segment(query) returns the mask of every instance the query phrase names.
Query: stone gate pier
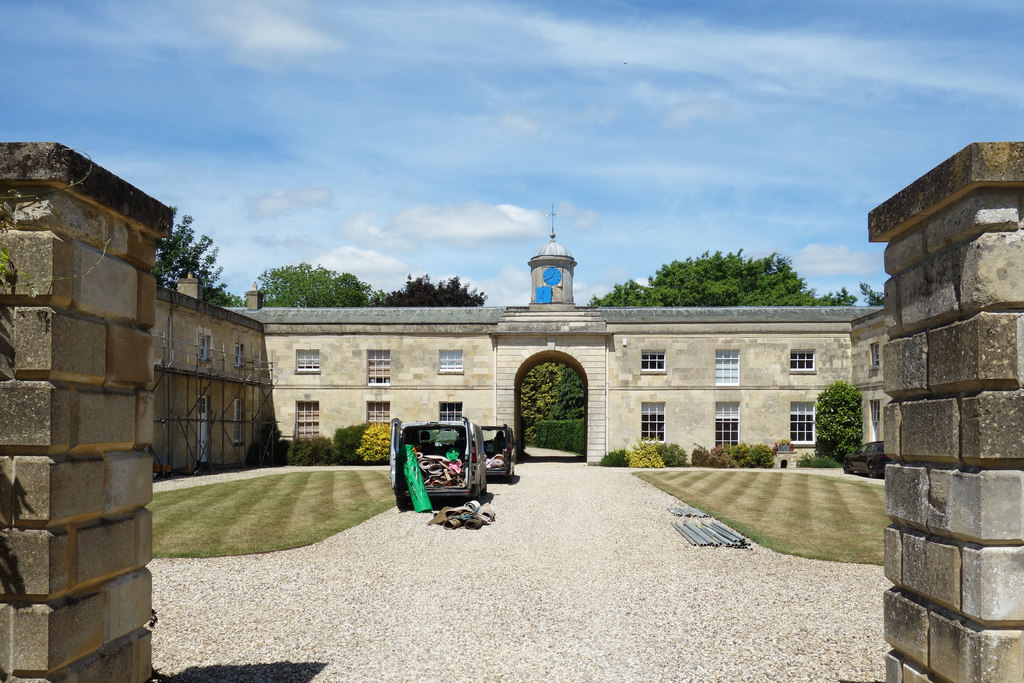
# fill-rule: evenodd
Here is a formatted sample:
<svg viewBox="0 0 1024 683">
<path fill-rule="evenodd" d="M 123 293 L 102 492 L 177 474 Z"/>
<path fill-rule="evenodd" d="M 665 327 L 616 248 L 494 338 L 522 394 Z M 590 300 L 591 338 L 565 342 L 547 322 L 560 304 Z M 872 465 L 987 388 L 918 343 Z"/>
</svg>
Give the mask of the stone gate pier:
<svg viewBox="0 0 1024 683">
<path fill-rule="evenodd" d="M 894 649 L 887 656 L 887 681 L 1024 681 L 1024 228 L 1024 143 L 978 143 L 966 147 L 869 213 L 869 240 L 887 242 L 885 314 L 890 340 L 884 348 L 884 386 L 893 401 L 885 411 L 886 451 L 899 460 L 887 469 L 886 510 L 893 523 L 885 532 L 885 574 L 895 585 L 884 594 L 885 636 Z"/>
<path fill-rule="evenodd" d="M 150 675 L 151 576 L 146 567 L 151 555 L 151 518 L 144 506 L 152 499 L 152 459 L 143 449 L 152 441 L 151 386 L 153 375 L 150 329 L 155 317 L 155 281 L 149 273 L 155 258 L 155 238 L 170 236 L 172 210 L 71 150 L 54 143 L 0 143 L 0 248 L 0 347 L 0 680 L 145 681 Z"/>
</svg>

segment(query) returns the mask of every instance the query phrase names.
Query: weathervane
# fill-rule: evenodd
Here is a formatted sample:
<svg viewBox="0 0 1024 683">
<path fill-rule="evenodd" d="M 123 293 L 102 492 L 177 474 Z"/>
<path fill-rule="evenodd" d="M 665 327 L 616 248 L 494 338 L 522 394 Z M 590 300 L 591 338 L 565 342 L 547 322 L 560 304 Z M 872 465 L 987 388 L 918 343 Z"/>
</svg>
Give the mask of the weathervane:
<svg viewBox="0 0 1024 683">
<path fill-rule="evenodd" d="M 546 215 L 549 216 L 551 220 L 551 230 L 550 237 L 552 242 L 556 241 L 555 240 L 554 219 L 558 214 L 555 212 L 553 202 L 551 206 L 551 211 Z"/>
</svg>

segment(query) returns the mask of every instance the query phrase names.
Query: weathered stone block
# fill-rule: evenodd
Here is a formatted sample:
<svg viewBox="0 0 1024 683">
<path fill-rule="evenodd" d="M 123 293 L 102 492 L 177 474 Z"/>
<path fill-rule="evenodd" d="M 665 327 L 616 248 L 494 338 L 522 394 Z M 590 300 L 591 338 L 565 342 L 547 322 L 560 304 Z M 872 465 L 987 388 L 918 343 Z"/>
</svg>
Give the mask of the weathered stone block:
<svg viewBox="0 0 1024 683">
<path fill-rule="evenodd" d="M 900 403 L 892 402 L 883 406 L 883 432 L 885 436 L 885 452 L 891 458 L 903 460 L 902 451 L 902 445 L 900 437 L 900 432 L 902 421 Z"/>
<path fill-rule="evenodd" d="M 141 329 L 148 330 L 154 326 L 156 321 L 156 279 L 147 272 L 137 271 L 137 307 L 135 325 Z"/>
<path fill-rule="evenodd" d="M 12 381 L 0 382 L 0 424 L 4 425 L 0 432 L 0 447 L 13 446 L 49 447 L 53 449 L 66 446 L 70 440 L 69 392 L 48 382 L 36 381 Z"/>
<path fill-rule="evenodd" d="M 7 603 L 0 603 L 0 632 L 8 636 L 0 639 L 0 677 L 10 674 L 12 670 L 12 662 L 11 639 L 8 635 L 12 633 L 13 625 L 13 608 L 11 604 Z"/>
<path fill-rule="evenodd" d="M 137 292 L 136 269 L 126 262 L 79 243 L 74 244 L 75 277 L 72 282 L 73 286 L 73 309 L 103 318 L 117 320 L 130 325 L 135 319 L 138 296 Z"/>
<path fill-rule="evenodd" d="M 902 539 L 900 530 L 896 525 L 891 525 L 884 530 L 884 571 L 886 578 L 897 585 L 902 585 Z"/>
<path fill-rule="evenodd" d="M 962 458 L 966 464 L 984 465 L 999 462 L 1010 464 L 1024 461 L 1024 391 L 1007 391 L 1003 392 L 983 392 L 973 397 L 964 398 L 961 402 L 962 418 Z"/>
<path fill-rule="evenodd" d="M 905 271 L 891 278 L 898 295 L 899 317 L 899 329 L 889 329 L 890 336 L 901 336 L 955 319 L 960 311 L 958 293 L 964 247 L 953 247 L 937 254 Z"/>
<path fill-rule="evenodd" d="M 134 542 L 134 568 L 140 568 L 146 566 L 152 558 L 152 514 L 147 508 L 141 508 L 134 513 L 135 527 L 136 532 Z"/>
<path fill-rule="evenodd" d="M 1024 289 L 1020 285 L 1024 278 L 1024 232 L 1010 233 L 988 233 L 981 235 L 968 245 L 964 257 L 961 287 L 961 307 L 967 313 L 993 308 L 1024 307 Z"/>
<path fill-rule="evenodd" d="M 150 271 L 155 264 L 156 258 L 156 244 L 155 240 L 143 235 L 139 231 L 129 229 L 126 236 L 126 242 L 127 248 L 124 259 L 142 271 Z"/>
<path fill-rule="evenodd" d="M 892 519 L 925 530 L 927 530 L 929 474 L 927 466 L 895 463 L 886 471 L 885 502 L 885 512 Z"/>
<path fill-rule="evenodd" d="M 136 402 L 135 423 L 136 427 L 135 444 L 136 449 L 143 448 L 149 445 L 153 442 L 154 423 L 154 399 L 152 393 L 148 391 L 137 390 L 136 395 Z"/>
<path fill-rule="evenodd" d="M 82 390 L 76 391 L 73 403 L 76 408 L 76 412 L 72 419 L 74 448 L 78 450 L 94 450 L 101 448 L 128 450 L 133 449 L 136 435 L 135 427 L 136 398 L 132 392 Z"/>
<path fill-rule="evenodd" d="M 954 609 L 959 609 L 961 598 L 961 562 L 960 547 L 951 543 L 942 542 L 935 537 L 929 537 L 911 532 L 905 532 L 902 536 L 902 564 L 903 586 L 917 593 Z"/>
<path fill-rule="evenodd" d="M 1019 682 L 1024 676 L 1021 665 L 1024 660 L 1024 641 L 1020 630 L 987 630 L 966 620 L 931 612 L 929 635 L 931 659 L 929 663 L 932 670 L 947 679 L 954 681 Z"/>
<path fill-rule="evenodd" d="M 898 650 L 927 666 L 929 653 L 929 638 L 928 633 L 929 621 L 927 608 L 897 589 L 891 589 L 883 594 L 884 628 L 884 635 L 887 642 Z"/>
<path fill-rule="evenodd" d="M 951 506 L 945 530 L 955 534 L 959 537 L 981 542 L 992 541 L 1013 541 L 1024 542 L 1024 472 L 1017 470 L 990 470 L 975 473 L 958 471 L 951 473 L 950 484 L 950 499 L 956 502 Z"/>
<path fill-rule="evenodd" d="M 104 608 L 103 631 L 104 642 L 110 642 L 139 628 L 148 622 L 151 616 L 152 577 L 148 569 L 141 569 L 109 582 L 104 587 L 106 598 Z"/>
<path fill-rule="evenodd" d="M 134 677 L 133 644 L 129 639 L 112 643 L 107 643 L 99 650 L 90 654 L 47 677 L 49 681 L 55 681 L 62 683 L 101 681 L 108 682 L 122 681 L 128 683 L 147 680 Z"/>
<path fill-rule="evenodd" d="M 902 660 L 898 652 L 894 651 L 890 651 L 884 655 L 886 671 L 886 683 L 902 683 Z"/>
<path fill-rule="evenodd" d="M 900 290 L 895 276 L 890 278 L 883 284 L 884 296 L 884 304 L 883 317 L 887 333 L 891 339 L 902 335 L 903 326 L 902 323 L 902 303 L 900 300 Z"/>
<path fill-rule="evenodd" d="M 50 604 L 38 604 L 15 608 L 13 614 L 12 643 L 12 661 L 14 670 L 42 671 L 57 669 L 99 647 L 102 636 L 102 597 L 95 593 L 83 597 L 63 600 Z"/>
<path fill-rule="evenodd" d="M 10 380 L 14 377 L 15 369 L 15 307 L 0 305 L 0 381 Z"/>
<path fill-rule="evenodd" d="M 56 461 L 47 456 L 16 456 L 14 460 L 15 486 L 17 493 L 14 502 L 14 516 L 18 523 L 41 523 L 52 525 L 66 522 L 77 517 L 97 516 L 103 509 L 104 464 L 102 459 L 94 458 Z"/>
<path fill-rule="evenodd" d="M 0 544 L 10 576 L 4 579 L 2 587 L 5 594 L 12 595 L 45 597 L 61 593 L 68 589 L 67 565 L 68 561 L 68 537 L 66 533 L 48 530 L 8 528 L 0 530 Z"/>
<path fill-rule="evenodd" d="M 13 461 L 13 456 L 0 456 L 0 527 L 7 526 L 11 526 L 13 522 L 13 482 L 14 478 Z"/>
<path fill-rule="evenodd" d="M 968 545 L 963 548 L 963 613 L 975 620 L 990 625 L 1002 622 L 1024 622 L 1024 547 L 988 547 Z"/>
<path fill-rule="evenodd" d="M 895 398 L 910 398 L 928 393 L 928 335 L 920 333 L 915 336 L 888 340 L 883 347 L 883 363 L 885 370 L 883 376 L 883 387 L 886 393 Z"/>
<path fill-rule="evenodd" d="M 22 195 L 33 195 L 34 199 L 17 202 L 14 217 L 19 229 L 32 230 L 48 230 L 63 237 L 81 241 L 99 249 L 105 249 L 111 253 L 124 252 L 124 239 L 116 240 L 113 231 L 113 214 L 83 202 L 71 193 L 41 186 L 21 188 Z"/>
<path fill-rule="evenodd" d="M 956 461 L 960 454 L 960 415 L 957 400 L 950 398 L 900 403 L 900 457 L 906 459 L 937 460 Z"/>
<path fill-rule="evenodd" d="M 930 466 L 928 474 L 928 488 L 926 504 L 928 530 L 934 532 L 948 532 L 948 518 L 950 510 L 950 481 L 952 470 L 937 466 Z M 942 533 L 939 535 L 949 535 L 946 533 Z"/>
<path fill-rule="evenodd" d="M 927 668 L 909 659 L 905 659 L 902 663 L 901 679 L 903 683 L 935 683 L 933 679 L 928 675 Z"/>
<path fill-rule="evenodd" d="M 57 307 L 67 307 L 72 295 L 72 283 L 68 278 L 74 274 L 74 257 L 71 243 L 63 240 L 49 231 L 30 232 L 10 230 L 0 233 L 0 247 L 8 247 L 10 255 L 8 268 L 16 271 L 15 282 L 0 287 L 0 301 L 18 302 L 33 306 L 47 305 Z"/>
<path fill-rule="evenodd" d="M 884 257 L 884 271 L 890 275 L 896 275 L 927 258 L 928 252 L 924 231 L 914 230 L 903 234 L 891 240 L 885 248 Z"/>
<path fill-rule="evenodd" d="M 77 571 L 76 580 L 78 584 L 92 582 L 102 578 L 124 573 L 136 567 L 135 561 L 137 532 L 135 519 L 131 516 L 115 521 L 104 521 L 95 525 L 79 529 L 76 536 L 76 561 Z"/>
<path fill-rule="evenodd" d="M 148 332 L 107 322 L 106 329 L 106 385 L 111 386 L 131 386 L 146 387 L 153 384 L 152 337 Z"/>
<path fill-rule="evenodd" d="M 105 332 L 102 324 L 69 315 L 58 309 L 35 307 L 18 307 L 16 321 L 17 328 L 16 369 L 19 377 L 60 380 L 100 384 L 104 378 Z"/>
<path fill-rule="evenodd" d="M 110 452 L 105 455 L 106 470 L 105 494 L 103 512 L 105 516 L 116 516 L 146 506 L 152 499 L 152 457 L 144 452 L 135 451 L 131 452 Z"/>
<path fill-rule="evenodd" d="M 1024 318 L 1017 314 L 980 313 L 968 320 L 927 332 L 929 354 L 927 360 L 928 367 L 927 376 L 931 390 L 936 393 L 945 393 L 991 389 L 1015 389 L 1019 386 L 1022 360 L 1017 351 L 1022 338 L 1019 334 Z"/>
</svg>

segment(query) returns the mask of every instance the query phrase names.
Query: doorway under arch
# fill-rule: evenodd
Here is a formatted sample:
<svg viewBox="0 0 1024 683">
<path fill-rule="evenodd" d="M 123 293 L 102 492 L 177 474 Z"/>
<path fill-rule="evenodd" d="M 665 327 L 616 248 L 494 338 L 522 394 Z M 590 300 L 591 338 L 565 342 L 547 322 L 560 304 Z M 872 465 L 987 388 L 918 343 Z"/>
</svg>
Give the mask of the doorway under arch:
<svg viewBox="0 0 1024 683">
<path fill-rule="evenodd" d="M 514 427 L 517 438 L 520 442 L 520 452 L 525 452 L 525 433 L 522 416 L 522 386 L 525 379 L 530 372 L 539 366 L 548 363 L 564 365 L 575 371 L 583 386 L 584 398 L 583 402 L 584 414 L 584 452 L 579 457 L 585 458 L 587 454 L 589 398 L 588 375 L 581 362 L 571 355 L 562 351 L 551 349 L 547 349 L 533 354 L 525 359 L 520 365 L 515 375 L 514 390 Z"/>
</svg>

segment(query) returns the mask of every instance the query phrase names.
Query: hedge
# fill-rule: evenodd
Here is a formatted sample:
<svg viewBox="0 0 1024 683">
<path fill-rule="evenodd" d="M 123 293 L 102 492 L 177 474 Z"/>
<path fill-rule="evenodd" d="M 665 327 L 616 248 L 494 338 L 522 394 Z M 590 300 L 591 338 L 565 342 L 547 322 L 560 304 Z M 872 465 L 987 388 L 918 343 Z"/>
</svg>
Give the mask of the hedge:
<svg viewBox="0 0 1024 683">
<path fill-rule="evenodd" d="M 585 431 L 583 419 L 574 419 L 572 420 L 553 420 L 541 421 L 536 424 L 537 437 L 534 445 L 540 448 L 546 448 L 576 453 L 582 455 L 585 451 Z"/>
</svg>

